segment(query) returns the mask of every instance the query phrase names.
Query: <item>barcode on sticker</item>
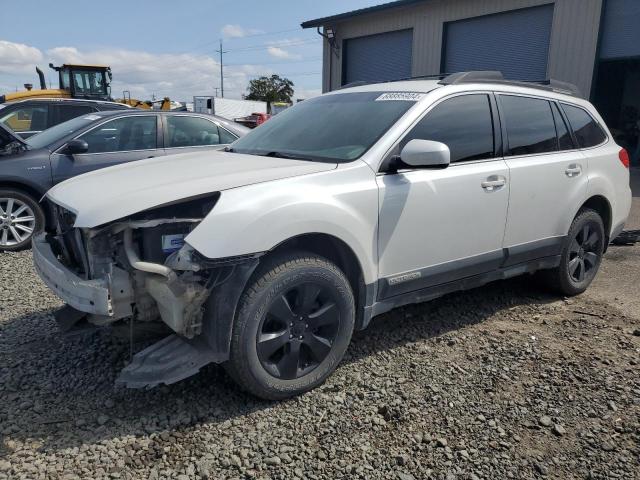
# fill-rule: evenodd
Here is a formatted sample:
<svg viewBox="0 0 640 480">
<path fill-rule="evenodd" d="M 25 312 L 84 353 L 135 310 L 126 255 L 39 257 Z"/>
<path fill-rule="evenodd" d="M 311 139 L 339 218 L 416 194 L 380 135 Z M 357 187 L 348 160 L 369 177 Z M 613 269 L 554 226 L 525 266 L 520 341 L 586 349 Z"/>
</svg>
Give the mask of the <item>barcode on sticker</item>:
<svg viewBox="0 0 640 480">
<path fill-rule="evenodd" d="M 375 101 L 411 101 L 416 102 L 423 98 L 425 95 L 424 93 L 406 92 L 390 92 L 379 95 Z"/>
</svg>

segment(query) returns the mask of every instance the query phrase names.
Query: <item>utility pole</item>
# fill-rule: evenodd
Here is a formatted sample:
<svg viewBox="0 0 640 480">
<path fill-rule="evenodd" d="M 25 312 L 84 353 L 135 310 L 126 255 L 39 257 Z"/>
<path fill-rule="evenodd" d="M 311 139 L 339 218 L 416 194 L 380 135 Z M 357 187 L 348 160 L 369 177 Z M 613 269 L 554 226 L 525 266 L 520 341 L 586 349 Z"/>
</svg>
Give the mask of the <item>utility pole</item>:
<svg viewBox="0 0 640 480">
<path fill-rule="evenodd" d="M 223 48 L 222 39 L 220 39 L 220 46 L 219 50 L 215 50 L 220 53 L 220 83 L 221 97 L 224 98 L 224 89 L 223 70 L 223 53 L 228 53 L 225 51 L 223 51 Z"/>
</svg>

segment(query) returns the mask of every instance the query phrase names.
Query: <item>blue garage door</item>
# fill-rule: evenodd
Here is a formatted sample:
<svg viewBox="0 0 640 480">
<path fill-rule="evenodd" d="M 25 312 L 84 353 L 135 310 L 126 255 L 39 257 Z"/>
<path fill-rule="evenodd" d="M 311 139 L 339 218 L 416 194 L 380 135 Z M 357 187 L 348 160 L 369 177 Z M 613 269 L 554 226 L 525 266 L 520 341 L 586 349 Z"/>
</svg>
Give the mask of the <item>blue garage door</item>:
<svg viewBox="0 0 640 480">
<path fill-rule="evenodd" d="M 404 30 L 349 39 L 344 41 L 342 85 L 358 81 L 374 82 L 396 80 L 410 77 L 412 73 L 412 55 L 413 29 Z"/>
<path fill-rule="evenodd" d="M 602 31 L 601 33 L 602 37 L 600 48 L 600 59 L 616 59 L 640 56 L 640 0 L 607 0 Z"/>
<path fill-rule="evenodd" d="M 443 71 L 447 73 L 474 70 L 495 70 L 502 71 L 506 78 L 525 80 L 542 80 L 547 78 L 547 68 L 553 13 L 553 4 L 523 9 L 497 14 L 445 23 L 444 39 L 445 43 Z"/>
</svg>

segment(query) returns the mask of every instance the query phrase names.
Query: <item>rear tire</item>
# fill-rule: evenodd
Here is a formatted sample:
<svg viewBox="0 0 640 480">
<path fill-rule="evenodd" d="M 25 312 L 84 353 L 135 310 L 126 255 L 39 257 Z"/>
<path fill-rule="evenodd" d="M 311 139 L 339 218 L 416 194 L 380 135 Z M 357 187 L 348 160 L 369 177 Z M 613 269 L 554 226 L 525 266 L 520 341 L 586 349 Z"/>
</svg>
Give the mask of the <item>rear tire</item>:
<svg viewBox="0 0 640 480">
<path fill-rule="evenodd" d="M 560 265 L 554 269 L 542 272 L 542 277 L 553 290 L 565 296 L 572 296 L 584 293 L 595 277 L 600 265 L 606 240 L 603 222 L 601 217 L 596 211 L 589 209 L 583 209 L 576 216 L 569 230 L 561 256 Z"/>
<path fill-rule="evenodd" d="M 242 388 L 256 396 L 270 400 L 278 400 L 297 395 L 314 388 L 322 383 L 334 371 L 349 345 L 355 322 L 355 311 L 353 294 L 349 283 L 343 272 L 335 265 L 326 259 L 309 253 L 296 252 L 286 254 L 267 261 L 250 283 L 241 298 L 231 340 L 230 359 L 225 365 L 229 374 Z"/>
<path fill-rule="evenodd" d="M 30 247 L 33 234 L 40 232 L 44 228 L 45 218 L 44 211 L 37 201 L 29 195 L 19 190 L 11 189 L 0 189 L 0 251 L 18 251 Z"/>
</svg>

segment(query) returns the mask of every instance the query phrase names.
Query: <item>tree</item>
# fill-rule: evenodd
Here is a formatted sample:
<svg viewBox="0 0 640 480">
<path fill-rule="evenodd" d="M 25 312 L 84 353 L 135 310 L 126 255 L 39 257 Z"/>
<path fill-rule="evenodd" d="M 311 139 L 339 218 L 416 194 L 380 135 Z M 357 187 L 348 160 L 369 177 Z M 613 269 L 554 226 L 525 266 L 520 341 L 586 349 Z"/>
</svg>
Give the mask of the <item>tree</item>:
<svg viewBox="0 0 640 480">
<path fill-rule="evenodd" d="M 266 101 L 269 113 L 271 110 L 271 103 L 276 102 L 282 102 L 291 103 L 291 99 L 294 93 L 293 87 L 294 83 L 290 80 L 274 74 L 269 77 L 263 76 L 257 79 L 251 80 L 248 87 L 249 94 L 245 97 L 248 100 Z"/>
</svg>

